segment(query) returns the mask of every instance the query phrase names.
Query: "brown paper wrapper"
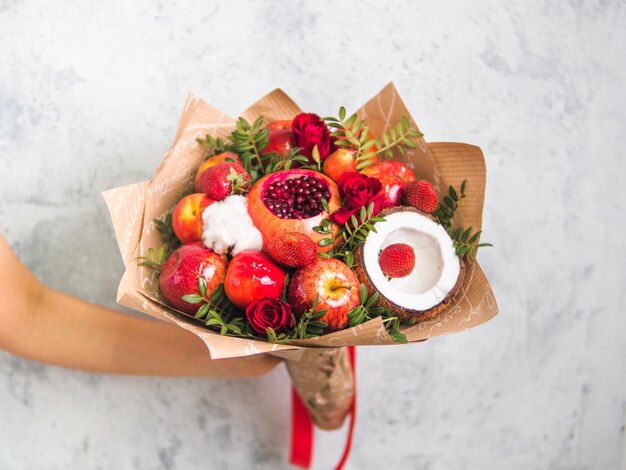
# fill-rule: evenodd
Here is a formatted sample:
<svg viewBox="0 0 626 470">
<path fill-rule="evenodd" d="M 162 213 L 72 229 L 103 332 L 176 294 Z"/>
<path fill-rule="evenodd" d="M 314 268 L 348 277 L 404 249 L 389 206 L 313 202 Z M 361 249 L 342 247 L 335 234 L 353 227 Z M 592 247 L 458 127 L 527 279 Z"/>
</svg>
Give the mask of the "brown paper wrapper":
<svg viewBox="0 0 626 470">
<path fill-rule="evenodd" d="M 328 369 L 322 358 L 335 354 L 331 348 L 342 348 L 349 345 L 388 345 L 395 344 L 388 335 L 380 317 L 358 326 L 311 339 L 294 341 L 290 344 L 273 344 L 262 341 L 225 336 L 204 327 L 189 317 L 167 306 L 159 294 L 157 276 L 152 270 L 138 265 L 137 257 L 146 256 L 150 248 L 157 249 L 162 242 L 153 220 L 165 217 L 183 196 L 192 191 L 194 174 L 204 158 L 205 148 L 195 140 L 208 134 L 224 138 L 234 129 L 235 120 L 190 93 L 186 101 L 173 144 L 164 157 L 151 180 L 105 191 L 103 195 L 109 209 L 117 241 L 125 266 L 125 271 L 118 289 L 117 301 L 122 305 L 175 324 L 195 334 L 203 340 L 214 359 L 273 352 L 294 361 L 300 361 L 310 369 L 307 374 L 297 374 L 293 366 L 288 366 L 303 398 L 306 403 L 321 403 L 328 400 L 340 403 L 346 391 L 334 393 L 337 387 L 330 387 L 323 397 L 316 391 Z M 428 143 L 420 137 L 417 148 L 393 157 L 409 165 L 419 177 L 431 181 L 440 193 L 446 193 L 448 185 L 459 186 L 464 179 L 468 179 L 467 194 L 454 220 L 464 226 L 472 226 L 476 231 L 481 228 L 486 175 L 484 159 L 479 147 L 458 143 Z M 491 288 L 478 262 L 473 262 L 468 269 L 460 291 L 447 309 L 432 320 L 401 328 L 410 342 L 418 342 L 434 337 L 457 332 L 482 324 L 497 314 L 498 308 Z M 359 116 L 366 119 L 373 134 L 379 136 L 403 116 L 407 116 L 417 126 L 392 83 L 357 110 Z M 302 110 L 280 89 L 276 89 L 255 103 L 241 114 L 252 121 L 262 114 L 268 121 L 292 118 Z M 342 360 L 336 360 L 334 364 L 342 364 Z M 318 351 L 310 348 L 326 348 Z"/>
</svg>

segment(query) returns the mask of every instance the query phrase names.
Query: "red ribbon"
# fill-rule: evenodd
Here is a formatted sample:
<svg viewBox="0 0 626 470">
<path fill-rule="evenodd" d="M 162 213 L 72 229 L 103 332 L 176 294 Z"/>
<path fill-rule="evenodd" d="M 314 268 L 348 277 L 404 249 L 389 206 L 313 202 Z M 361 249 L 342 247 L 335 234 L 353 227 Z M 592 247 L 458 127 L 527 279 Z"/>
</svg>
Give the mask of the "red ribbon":
<svg viewBox="0 0 626 470">
<path fill-rule="evenodd" d="M 313 449 L 313 424 L 309 413 L 295 389 L 292 386 L 292 435 L 291 442 L 290 463 L 295 466 L 308 469 L 311 464 Z M 349 456 L 352 444 L 355 421 L 356 399 L 356 380 L 355 357 L 355 346 L 349 346 L 348 348 L 350 363 L 353 374 L 354 397 L 349 411 L 350 419 L 345 447 L 340 461 L 334 470 L 342 470 Z"/>
</svg>

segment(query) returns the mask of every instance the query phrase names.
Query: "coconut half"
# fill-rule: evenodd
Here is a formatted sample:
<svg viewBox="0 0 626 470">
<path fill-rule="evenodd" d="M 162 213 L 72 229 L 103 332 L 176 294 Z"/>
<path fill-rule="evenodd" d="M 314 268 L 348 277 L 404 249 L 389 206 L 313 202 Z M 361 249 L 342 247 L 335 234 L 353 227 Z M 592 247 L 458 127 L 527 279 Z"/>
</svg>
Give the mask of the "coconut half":
<svg viewBox="0 0 626 470">
<path fill-rule="evenodd" d="M 456 255 L 453 242 L 444 228 L 431 216 L 411 207 L 395 207 L 379 213 L 387 220 L 376 224 L 376 232 L 371 231 L 357 252 L 355 271 L 361 282 L 371 291 L 375 288 L 380 294 L 379 304 L 392 311 L 404 322 L 412 322 L 430 319 L 440 312 L 453 297 L 461 284 L 465 269 L 463 261 Z M 378 261 L 380 252 L 388 246 L 397 243 L 403 243 L 412 247 L 415 254 L 415 265 L 410 274 L 404 277 L 388 279 L 382 271 Z"/>
</svg>

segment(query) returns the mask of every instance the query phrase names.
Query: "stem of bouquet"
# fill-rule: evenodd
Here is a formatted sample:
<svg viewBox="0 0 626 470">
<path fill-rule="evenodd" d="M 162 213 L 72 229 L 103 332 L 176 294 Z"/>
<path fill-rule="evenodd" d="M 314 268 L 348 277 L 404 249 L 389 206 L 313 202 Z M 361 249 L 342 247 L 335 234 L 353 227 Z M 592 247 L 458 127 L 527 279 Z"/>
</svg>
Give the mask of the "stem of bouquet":
<svg viewBox="0 0 626 470">
<path fill-rule="evenodd" d="M 341 427 L 351 407 L 354 396 L 354 380 L 347 348 L 333 348 L 331 349 L 317 349 L 294 352 L 293 359 L 290 358 L 289 352 L 285 351 L 283 356 L 294 387 L 309 412 L 314 423 L 320 428 L 326 430 L 332 430 Z"/>
<path fill-rule="evenodd" d="M 354 347 L 347 348 L 297 350 L 274 353 L 284 358 L 293 385 L 292 428 L 292 440 L 290 462 L 305 469 L 310 467 L 313 451 L 313 421 L 320 429 L 333 430 L 341 427 L 349 413 L 352 413 L 346 444 L 341 460 L 336 469 L 341 469 L 348 457 L 351 447 L 355 405 L 354 352 Z"/>
</svg>

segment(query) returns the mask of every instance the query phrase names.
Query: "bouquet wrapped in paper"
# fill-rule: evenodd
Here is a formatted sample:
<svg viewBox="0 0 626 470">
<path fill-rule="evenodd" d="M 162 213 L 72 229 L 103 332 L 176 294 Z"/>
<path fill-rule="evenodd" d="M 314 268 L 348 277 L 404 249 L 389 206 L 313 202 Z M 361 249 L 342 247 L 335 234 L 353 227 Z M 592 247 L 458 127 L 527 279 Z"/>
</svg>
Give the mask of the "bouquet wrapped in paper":
<svg viewBox="0 0 626 470">
<path fill-rule="evenodd" d="M 252 105 L 235 120 L 192 95 L 187 98 L 174 141 L 151 180 L 109 190 L 104 193 L 126 270 L 118 288 L 118 303 L 177 325 L 201 337 L 213 359 L 268 353 L 284 356 L 300 399 L 318 425 L 333 428 L 353 403 L 354 386 L 346 347 L 416 342 L 476 326 L 497 315 L 497 305 L 488 281 L 476 260 L 477 248 L 488 244 L 480 242 L 486 168 L 480 148 L 461 143 L 427 143 L 391 83 L 351 116 L 342 107 L 336 116 L 321 118 L 315 113 L 305 113 L 278 88 Z"/>
</svg>

